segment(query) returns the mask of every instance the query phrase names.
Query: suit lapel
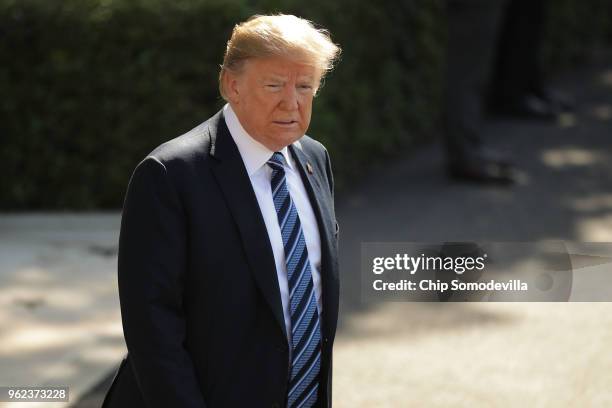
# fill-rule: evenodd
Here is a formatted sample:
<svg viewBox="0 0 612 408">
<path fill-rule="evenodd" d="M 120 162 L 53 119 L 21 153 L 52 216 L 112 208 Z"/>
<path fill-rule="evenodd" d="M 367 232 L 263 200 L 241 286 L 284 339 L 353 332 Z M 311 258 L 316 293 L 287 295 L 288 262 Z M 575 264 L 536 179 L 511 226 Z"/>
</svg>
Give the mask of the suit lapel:
<svg viewBox="0 0 612 408">
<path fill-rule="evenodd" d="M 219 161 L 211 168 L 239 229 L 247 259 L 256 281 L 267 302 L 271 308 L 278 323 L 286 337 L 286 330 L 275 263 L 265 224 L 247 172 L 239 152 L 228 130 L 221 111 L 209 121 L 209 131 L 211 139 L 210 154 Z"/>
<path fill-rule="evenodd" d="M 218 161 L 211 169 L 216 179 L 239 229 L 247 259 L 256 281 L 286 338 L 286 330 L 274 257 L 263 218 L 247 172 L 237 147 L 230 134 L 221 111 L 209 120 L 210 154 Z M 335 258 L 331 253 L 336 251 L 334 232 L 331 227 L 335 225 L 331 210 L 331 203 L 324 193 L 323 175 L 319 173 L 318 167 L 309 165 L 312 161 L 302 149 L 295 145 L 290 145 L 289 149 L 294 158 L 315 214 L 320 234 L 322 259 L 321 270 L 323 306 L 322 321 L 322 331 L 325 338 L 335 333 L 338 308 L 338 296 L 339 284 Z M 312 174 L 306 171 L 306 166 L 310 166 L 313 170 Z"/>
<path fill-rule="evenodd" d="M 300 147 L 296 144 L 288 146 L 295 160 L 315 214 L 320 234 L 322 259 L 321 270 L 323 304 L 322 323 L 322 331 L 325 338 L 329 337 L 336 329 L 336 318 L 338 310 L 338 297 L 339 285 L 337 271 L 335 267 L 335 259 L 332 254 L 336 247 L 334 233 L 330 227 L 335 225 L 331 210 L 332 203 L 325 196 L 323 189 L 325 184 L 322 183 L 323 177 L 319 172 L 317 167 L 311 165 L 312 161 Z M 312 173 L 306 171 L 307 167 Z"/>
</svg>

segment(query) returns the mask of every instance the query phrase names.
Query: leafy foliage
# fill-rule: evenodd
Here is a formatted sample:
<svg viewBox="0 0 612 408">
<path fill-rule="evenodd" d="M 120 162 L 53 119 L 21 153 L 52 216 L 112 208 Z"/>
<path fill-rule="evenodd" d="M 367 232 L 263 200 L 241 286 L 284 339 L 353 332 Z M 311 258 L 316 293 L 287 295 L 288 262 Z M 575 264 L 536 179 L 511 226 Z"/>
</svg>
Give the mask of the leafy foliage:
<svg viewBox="0 0 612 408">
<path fill-rule="evenodd" d="M 434 135 L 439 115 L 444 47 L 444 2 L 440 0 L 409 0 L 379 3 L 346 0 L 306 2 L 293 0 L 225 0 L 0 0 L 0 136 L 3 143 L 0 158 L 5 176 L 0 180 L 0 210 L 42 209 L 96 209 L 119 208 L 133 167 L 155 146 L 196 126 L 224 105 L 217 88 L 218 68 L 233 25 L 256 13 L 284 12 L 300 15 L 329 29 L 334 39 L 343 49 L 342 59 L 317 97 L 310 133 L 329 147 L 340 187 L 375 159 L 394 154 Z M 560 45 L 569 40 L 581 45 L 594 40 L 611 42 L 609 21 L 577 0 L 560 0 L 555 22 L 559 28 L 548 33 L 554 47 L 547 53 L 550 60 L 580 53 L 580 49 Z M 567 23 L 575 9 L 599 20 L 597 25 L 581 14 L 571 22 L 576 38 L 568 39 Z M 597 0 L 601 7 L 611 10 L 604 0 Z"/>
</svg>

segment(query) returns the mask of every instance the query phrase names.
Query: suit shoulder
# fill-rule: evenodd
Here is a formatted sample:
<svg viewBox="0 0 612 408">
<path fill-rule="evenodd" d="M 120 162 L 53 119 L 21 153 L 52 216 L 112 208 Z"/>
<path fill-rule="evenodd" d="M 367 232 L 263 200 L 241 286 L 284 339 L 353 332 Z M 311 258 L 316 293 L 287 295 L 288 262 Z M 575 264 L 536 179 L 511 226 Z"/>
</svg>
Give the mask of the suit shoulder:
<svg viewBox="0 0 612 408">
<path fill-rule="evenodd" d="M 187 162 L 191 162 L 197 158 L 195 157 L 206 158 L 210 150 L 209 119 L 187 132 L 179 136 L 165 142 L 157 147 L 148 154 L 146 158 L 152 158 L 165 165 L 172 165 L 176 163 Z"/>
<path fill-rule="evenodd" d="M 320 158 L 324 160 L 327 154 L 327 150 L 325 146 L 320 142 L 305 134 L 299 141 L 300 148 L 312 157 Z"/>
</svg>

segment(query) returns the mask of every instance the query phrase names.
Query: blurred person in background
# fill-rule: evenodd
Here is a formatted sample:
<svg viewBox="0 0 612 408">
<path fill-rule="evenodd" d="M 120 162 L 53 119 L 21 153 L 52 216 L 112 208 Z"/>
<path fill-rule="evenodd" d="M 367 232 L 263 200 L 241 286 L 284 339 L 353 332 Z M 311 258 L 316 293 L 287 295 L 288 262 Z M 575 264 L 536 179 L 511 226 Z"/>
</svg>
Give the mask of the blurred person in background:
<svg viewBox="0 0 612 408">
<path fill-rule="evenodd" d="M 555 119 L 560 111 L 571 108 L 571 100 L 545 87 L 540 60 L 541 48 L 546 9 L 544 0 L 447 0 L 448 27 L 446 91 L 444 114 L 445 119 L 444 140 L 447 158 L 447 170 L 450 177 L 455 180 L 488 183 L 513 184 L 516 180 L 516 171 L 508 156 L 486 146 L 482 136 L 482 127 L 487 108 L 487 98 L 492 112 L 512 117 L 544 119 Z"/>
</svg>

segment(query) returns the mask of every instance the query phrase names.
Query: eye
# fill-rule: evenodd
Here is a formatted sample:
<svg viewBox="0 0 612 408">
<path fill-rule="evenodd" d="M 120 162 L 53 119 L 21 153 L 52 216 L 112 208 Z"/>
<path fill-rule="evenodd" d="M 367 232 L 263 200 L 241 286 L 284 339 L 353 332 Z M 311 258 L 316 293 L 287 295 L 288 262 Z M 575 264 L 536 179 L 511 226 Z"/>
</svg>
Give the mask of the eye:
<svg viewBox="0 0 612 408">
<path fill-rule="evenodd" d="M 298 91 L 302 93 L 311 93 L 313 89 L 313 86 L 309 84 L 302 84 L 298 85 Z"/>
<path fill-rule="evenodd" d="M 267 90 L 273 91 L 277 91 L 281 89 L 281 84 L 275 83 L 269 83 L 264 85 Z"/>
</svg>

